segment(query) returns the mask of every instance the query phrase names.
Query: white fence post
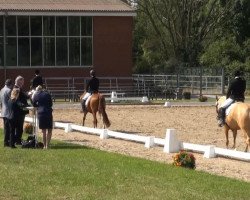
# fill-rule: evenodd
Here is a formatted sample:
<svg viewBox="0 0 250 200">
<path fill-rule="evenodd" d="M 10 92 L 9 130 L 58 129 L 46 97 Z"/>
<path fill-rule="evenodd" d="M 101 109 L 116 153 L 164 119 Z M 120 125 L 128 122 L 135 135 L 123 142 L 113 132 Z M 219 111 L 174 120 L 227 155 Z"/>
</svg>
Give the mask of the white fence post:
<svg viewBox="0 0 250 200">
<path fill-rule="evenodd" d="M 115 91 L 112 91 L 111 96 L 111 102 L 113 103 L 118 101 L 117 94 Z"/>
<path fill-rule="evenodd" d="M 109 135 L 108 137 L 108 130 L 107 129 L 103 129 L 103 131 L 100 135 L 100 138 L 103 139 L 108 139 Z"/>
<path fill-rule="evenodd" d="M 146 138 L 145 145 L 146 148 L 149 148 L 154 146 L 154 138 L 156 137 L 152 136 L 150 136 Z"/>
<path fill-rule="evenodd" d="M 179 152 L 180 148 L 180 144 L 177 137 L 175 129 L 167 129 L 166 134 L 165 142 L 164 146 L 164 150 L 163 151 L 167 153 L 172 153 Z"/>
<path fill-rule="evenodd" d="M 67 125 L 66 123 L 65 132 L 68 133 L 72 131 L 72 129 L 71 124 L 69 122 Z"/>
<path fill-rule="evenodd" d="M 215 151 L 215 147 L 211 145 L 208 145 L 206 148 L 205 152 L 203 157 L 206 158 L 212 158 L 216 157 Z"/>
</svg>

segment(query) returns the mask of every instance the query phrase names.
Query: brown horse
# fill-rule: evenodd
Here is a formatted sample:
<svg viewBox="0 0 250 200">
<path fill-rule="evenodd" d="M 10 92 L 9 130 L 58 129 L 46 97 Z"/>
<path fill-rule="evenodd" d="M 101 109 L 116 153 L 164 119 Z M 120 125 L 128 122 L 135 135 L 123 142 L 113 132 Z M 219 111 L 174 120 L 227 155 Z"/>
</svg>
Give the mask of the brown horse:
<svg viewBox="0 0 250 200">
<path fill-rule="evenodd" d="M 83 111 L 84 113 L 82 125 L 84 126 L 85 121 L 87 113 L 92 113 L 93 117 L 93 122 L 94 128 L 97 128 L 97 116 L 96 118 L 97 111 L 103 119 L 103 122 L 104 128 L 108 128 L 111 124 L 108 118 L 107 114 L 105 110 L 106 106 L 106 104 L 104 96 L 99 93 L 93 93 L 86 108 L 87 109 Z M 80 98 L 81 100 L 85 93 L 81 95 L 82 96 Z"/>
<path fill-rule="evenodd" d="M 241 130 L 246 140 L 246 145 L 245 152 L 249 151 L 248 150 L 248 147 L 250 147 L 250 105 L 247 104 L 242 102 L 236 102 L 231 109 L 230 113 L 226 117 L 226 123 L 224 126 L 224 130 L 226 137 L 226 145 L 228 149 L 229 140 L 228 139 L 228 134 L 229 130 L 232 130 L 234 139 L 233 148 L 235 148 L 237 132 L 237 130 Z M 226 99 L 225 95 L 219 98 L 216 96 L 216 108 L 217 114 L 218 114 L 219 109 L 224 101 L 226 100 Z"/>
</svg>

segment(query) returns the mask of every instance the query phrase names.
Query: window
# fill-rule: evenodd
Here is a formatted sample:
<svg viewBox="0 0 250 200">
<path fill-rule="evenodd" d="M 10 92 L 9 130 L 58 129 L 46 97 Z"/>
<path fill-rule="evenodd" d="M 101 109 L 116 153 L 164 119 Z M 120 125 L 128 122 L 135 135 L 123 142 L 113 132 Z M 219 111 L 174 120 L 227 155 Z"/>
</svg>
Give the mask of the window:
<svg viewBox="0 0 250 200">
<path fill-rule="evenodd" d="M 18 35 L 21 36 L 29 36 L 29 17 L 27 16 L 18 16 L 17 20 L 18 22 Z"/>
<path fill-rule="evenodd" d="M 80 17 L 70 17 L 68 18 L 69 24 L 69 36 L 80 36 Z"/>
<path fill-rule="evenodd" d="M 67 36 L 67 17 L 56 17 L 56 35 L 59 36 Z"/>
<path fill-rule="evenodd" d="M 81 54 L 82 61 L 81 65 L 91 65 L 92 63 L 92 38 L 82 38 L 81 45 L 81 50 L 82 56 Z"/>
<path fill-rule="evenodd" d="M 86 66 L 92 65 L 92 17 L 68 16 L 8 16 L 4 18 L 0 16 L 0 65 L 4 64 L 4 56 L 3 49 L 4 51 L 3 40 L 3 20 L 6 19 L 5 25 L 6 35 L 6 65 L 9 66 Z"/>
<path fill-rule="evenodd" d="M 43 64 L 42 61 L 42 38 L 31 38 L 31 65 L 34 66 L 41 66 Z"/>
<path fill-rule="evenodd" d="M 30 53 L 29 42 L 29 38 L 19 38 L 18 41 L 18 65 L 21 66 L 30 66 Z"/>
<path fill-rule="evenodd" d="M 55 17 L 50 17 L 44 16 L 43 19 L 43 35 L 46 36 L 54 36 L 55 34 Z"/>
<path fill-rule="evenodd" d="M 44 65 L 47 66 L 55 66 L 55 39 L 53 38 L 44 38 L 43 47 L 44 45 Z"/>
<path fill-rule="evenodd" d="M 4 17 L 0 16 L 0 36 L 3 36 L 3 18 Z"/>
<path fill-rule="evenodd" d="M 42 17 L 38 16 L 32 16 L 30 17 L 31 29 L 31 36 L 42 36 Z"/>
<path fill-rule="evenodd" d="M 9 16 L 7 17 L 6 18 L 6 35 L 9 36 L 16 36 L 16 17 L 14 16 Z"/>
<path fill-rule="evenodd" d="M 9 66 L 16 66 L 17 64 L 17 42 L 16 38 L 7 38 L 6 45 L 6 65 Z"/>
<path fill-rule="evenodd" d="M 66 65 L 67 67 L 68 63 L 68 58 L 67 54 L 68 56 L 67 42 L 67 38 L 57 38 L 56 41 L 56 65 L 61 66 Z"/>
<path fill-rule="evenodd" d="M 81 17 L 81 35 L 84 36 L 92 36 L 92 17 Z"/>
<path fill-rule="evenodd" d="M 80 38 L 69 38 L 69 65 L 72 66 L 79 66 L 80 64 Z"/>
</svg>

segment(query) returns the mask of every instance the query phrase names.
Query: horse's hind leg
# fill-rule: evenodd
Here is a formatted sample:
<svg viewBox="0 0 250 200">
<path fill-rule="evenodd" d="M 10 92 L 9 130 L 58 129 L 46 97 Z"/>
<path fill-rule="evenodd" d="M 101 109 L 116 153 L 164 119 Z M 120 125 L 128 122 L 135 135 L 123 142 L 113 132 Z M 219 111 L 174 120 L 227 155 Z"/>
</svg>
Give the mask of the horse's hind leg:
<svg viewBox="0 0 250 200">
<path fill-rule="evenodd" d="M 97 128 L 97 120 L 96 113 L 93 113 L 93 122 L 94 128 Z"/>
<path fill-rule="evenodd" d="M 82 124 L 82 126 L 84 126 L 87 113 L 88 112 L 84 112 Z"/>
<path fill-rule="evenodd" d="M 233 144 L 232 148 L 235 149 L 236 145 L 236 142 L 237 130 L 232 130 L 233 134 Z"/>
<path fill-rule="evenodd" d="M 230 129 L 226 126 L 223 127 L 225 127 L 224 130 L 226 138 L 226 148 L 228 148 L 229 142 L 228 136 L 229 130 Z"/>
<path fill-rule="evenodd" d="M 242 130 L 245 138 L 246 140 L 246 145 L 245 152 L 249 151 L 248 150 L 248 147 L 250 147 L 250 133 L 248 131 L 244 130 Z"/>
</svg>

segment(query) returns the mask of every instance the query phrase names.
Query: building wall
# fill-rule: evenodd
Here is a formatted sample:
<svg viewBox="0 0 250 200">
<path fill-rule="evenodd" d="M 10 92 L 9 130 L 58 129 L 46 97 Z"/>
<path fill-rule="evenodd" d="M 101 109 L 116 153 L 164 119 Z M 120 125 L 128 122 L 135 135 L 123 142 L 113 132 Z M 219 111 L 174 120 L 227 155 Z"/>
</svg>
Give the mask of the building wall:
<svg viewBox="0 0 250 200">
<path fill-rule="evenodd" d="M 93 17 L 93 65 L 97 72 L 97 76 L 104 77 L 117 77 L 132 76 L 132 39 L 133 17 Z M 64 67 L 58 67 L 54 68 L 40 68 L 41 74 L 45 77 L 84 77 L 89 76 L 89 68 L 83 67 L 74 68 L 72 67 L 62 68 Z M 28 89 L 30 80 L 34 77 L 35 68 L 25 69 L 12 69 L 6 69 L 0 68 L 0 82 L 1 88 L 5 82 L 5 78 L 11 78 L 14 80 L 17 75 L 22 75 L 26 81 L 25 88 Z"/>
<path fill-rule="evenodd" d="M 96 68 L 99 75 L 106 76 L 132 76 L 132 37 L 133 17 L 95 17 L 93 24 L 94 32 L 93 30 L 94 38 L 93 44 L 94 50 L 93 55 L 94 61 L 93 63 L 95 68 Z"/>
</svg>

